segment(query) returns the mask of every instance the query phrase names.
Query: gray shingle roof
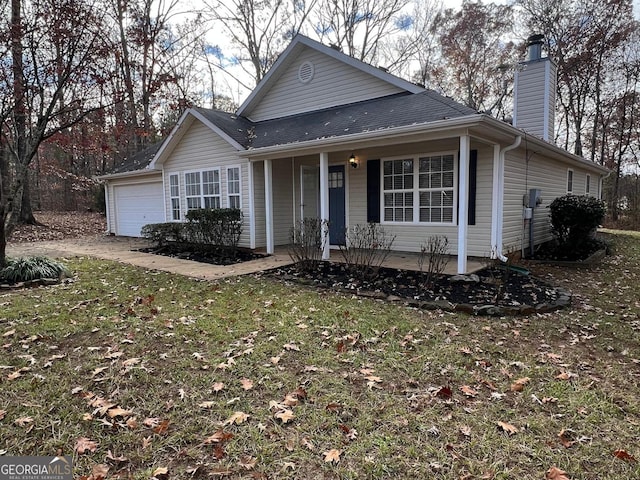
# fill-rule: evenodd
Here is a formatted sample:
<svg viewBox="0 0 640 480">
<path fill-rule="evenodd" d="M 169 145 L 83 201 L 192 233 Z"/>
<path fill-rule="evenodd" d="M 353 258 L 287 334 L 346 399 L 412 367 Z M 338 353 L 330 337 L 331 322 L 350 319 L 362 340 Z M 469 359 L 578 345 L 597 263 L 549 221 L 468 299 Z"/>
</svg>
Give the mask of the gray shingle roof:
<svg viewBox="0 0 640 480">
<path fill-rule="evenodd" d="M 254 138 L 245 146 L 255 148 L 296 143 L 311 140 L 341 136 L 374 131 L 382 131 L 389 128 L 422 124 L 445 119 L 470 115 L 478 112 L 432 91 L 427 91 L 417 94 L 400 94 L 288 117 L 255 123 Z"/>
<path fill-rule="evenodd" d="M 374 131 L 382 131 L 389 128 L 422 124 L 445 119 L 477 114 L 477 111 L 460 104 L 433 91 L 426 91 L 416 94 L 404 93 L 326 109 L 292 116 L 258 122 L 252 122 L 243 117 L 215 110 L 197 109 L 208 119 L 241 145 L 248 149 L 290 144 L 319 139 L 336 137 Z"/>
<path fill-rule="evenodd" d="M 162 141 L 158 141 L 145 149 L 135 154 L 125 158 L 111 170 L 111 174 L 130 172 L 145 169 L 150 164 L 158 150 L 159 150 L 163 142 Z"/>
</svg>

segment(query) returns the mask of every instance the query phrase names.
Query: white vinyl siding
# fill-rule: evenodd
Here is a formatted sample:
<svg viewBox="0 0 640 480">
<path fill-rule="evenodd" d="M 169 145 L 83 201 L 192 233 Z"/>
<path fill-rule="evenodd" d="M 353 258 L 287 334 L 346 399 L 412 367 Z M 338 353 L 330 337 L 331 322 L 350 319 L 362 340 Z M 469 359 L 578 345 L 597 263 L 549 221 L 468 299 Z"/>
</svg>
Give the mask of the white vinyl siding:
<svg viewBox="0 0 640 480">
<path fill-rule="evenodd" d="M 505 165 L 505 181 L 503 247 L 518 250 L 529 247 L 529 232 L 528 225 L 523 224 L 522 213 L 522 199 L 524 194 L 528 195 L 530 188 L 540 188 L 543 203 L 533 210 L 534 218 L 534 233 L 536 245 L 552 240 L 553 236 L 551 230 L 548 207 L 554 199 L 567 194 L 569 171 L 573 172 L 572 184 L 573 192 L 581 192 L 584 187 L 582 180 L 586 178 L 588 170 L 577 167 L 567 169 L 567 165 L 548 157 L 534 156 L 535 160 L 529 162 L 528 168 L 521 149 L 507 154 Z"/>
<path fill-rule="evenodd" d="M 259 121 L 287 116 L 352 103 L 402 92 L 400 88 L 383 81 L 349 65 L 306 47 L 299 55 L 290 60 L 288 67 L 273 86 L 252 110 L 243 113 L 252 120 Z M 299 67 L 305 62 L 311 62 L 314 72 L 312 80 L 304 85 L 298 78 Z"/>
<path fill-rule="evenodd" d="M 556 80 L 555 67 L 549 59 L 543 59 L 542 61 L 526 62 L 522 64 L 520 68 L 516 69 L 516 80 L 514 104 L 514 125 L 528 133 L 552 142 L 554 135 L 555 98 Z"/>
<path fill-rule="evenodd" d="M 248 179 L 248 160 L 239 158 L 236 150 L 226 141 L 198 120 L 194 120 L 192 124 L 188 125 L 183 137 L 175 146 L 163 165 L 165 180 L 165 193 L 167 218 L 171 218 L 171 197 L 169 176 L 174 175 L 179 175 L 180 181 L 180 202 L 184 213 L 187 205 L 186 194 L 186 176 L 190 173 L 218 170 L 219 180 L 219 194 L 215 189 L 215 181 L 206 181 L 208 204 L 216 207 L 216 198 L 220 199 L 220 208 L 226 202 L 227 192 L 226 171 L 227 167 L 240 166 L 240 184 L 241 208 L 243 215 L 243 226 L 240 241 L 240 246 L 246 248 L 250 247 L 250 232 L 249 223 L 251 213 L 248 208 L 250 204 L 248 197 L 249 189 L 247 185 Z M 201 193 L 201 205 L 205 204 Z M 200 182 L 202 189 L 202 176 Z"/>
<path fill-rule="evenodd" d="M 233 167 L 227 167 L 227 207 L 230 208 L 241 209 L 241 175 L 240 173 L 241 169 L 238 165 Z"/>
</svg>

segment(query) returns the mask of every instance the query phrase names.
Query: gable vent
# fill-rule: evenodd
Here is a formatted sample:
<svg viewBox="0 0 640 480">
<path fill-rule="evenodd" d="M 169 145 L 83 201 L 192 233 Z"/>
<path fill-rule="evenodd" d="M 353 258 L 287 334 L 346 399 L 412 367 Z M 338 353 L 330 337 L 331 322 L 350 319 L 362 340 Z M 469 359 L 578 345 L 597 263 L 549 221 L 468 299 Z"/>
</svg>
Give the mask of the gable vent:
<svg viewBox="0 0 640 480">
<path fill-rule="evenodd" d="M 314 73 L 314 65 L 308 61 L 304 61 L 300 66 L 298 70 L 298 77 L 299 81 L 303 84 L 307 84 L 313 79 Z"/>
</svg>

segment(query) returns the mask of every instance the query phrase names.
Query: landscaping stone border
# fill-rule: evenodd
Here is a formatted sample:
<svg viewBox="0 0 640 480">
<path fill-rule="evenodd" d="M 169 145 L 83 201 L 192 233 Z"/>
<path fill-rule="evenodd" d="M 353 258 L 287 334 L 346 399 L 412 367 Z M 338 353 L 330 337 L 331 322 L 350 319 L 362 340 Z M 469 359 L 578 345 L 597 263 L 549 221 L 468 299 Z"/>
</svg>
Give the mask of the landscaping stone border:
<svg viewBox="0 0 640 480">
<path fill-rule="evenodd" d="M 439 310 L 464 313 L 474 316 L 513 316 L 528 315 L 538 313 L 547 313 L 559 310 L 571 305 L 572 293 L 561 287 L 549 286 L 556 292 L 556 299 L 550 302 L 546 302 L 534 305 L 495 305 L 491 304 L 479 305 L 461 303 L 455 304 L 446 300 L 428 301 L 419 301 L 414 299 L 388 295 L 379 291 L 357 290 L 320 286 L 310 281 L 287 275 L 283 279 L 305 285 L 309 285 L 348 294 L 400 304 L 426 310 Z"/>
<path fill-rule="evenodd" d="M 399 297 L 378 292 L 356 291 L 356 294 L 360 296 L 385 300 L 394 303 L 400 303 L 421 309 L 430 310 L 441 310 L 451 312 L 460 312 L 475 316 L 511 316 L 528 315 L 536 313 L 546 313 L 556 311 L 571 305 L 572 294 L 568 291 L 559 287 L 552 287 L 555 291 L 557 295 L 556 300 L 535 305 L 504 306 L 487 304 L 488 305 L 459 304 L 455 304 L 445 300 L 431 301 L 417 301 L 413 299 Z M 344 293 L 355 293 L 345 289 Z"/>
</svg>

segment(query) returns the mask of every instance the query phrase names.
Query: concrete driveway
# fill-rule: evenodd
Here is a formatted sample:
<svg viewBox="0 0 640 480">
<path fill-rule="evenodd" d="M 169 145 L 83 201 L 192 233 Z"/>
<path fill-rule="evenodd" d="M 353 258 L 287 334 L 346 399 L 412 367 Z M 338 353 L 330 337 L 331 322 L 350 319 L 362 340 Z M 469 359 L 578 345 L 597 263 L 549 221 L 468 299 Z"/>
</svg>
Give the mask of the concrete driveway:
<svg viewBox="0 0 640 480">
<path fill-rule="evenodd" d="M 90 257 L 115 261 L 148 269 L 169 272 L 204 280 L 213 280 L 231 276 L 250 274 L 292 263 L 290 258 L 286 252 L 282 252 L 263 258 L 228 266 L 221 266 L 164 256 L 139 252 L 138 249 L 150 245 L 143 239 L 125 237 L 103 236 L 80 238 L 54 241 L 8 244 L 7 249 L 8 257 L 29 256 L 47 256 L 55 258 Z"/>
</svg>

